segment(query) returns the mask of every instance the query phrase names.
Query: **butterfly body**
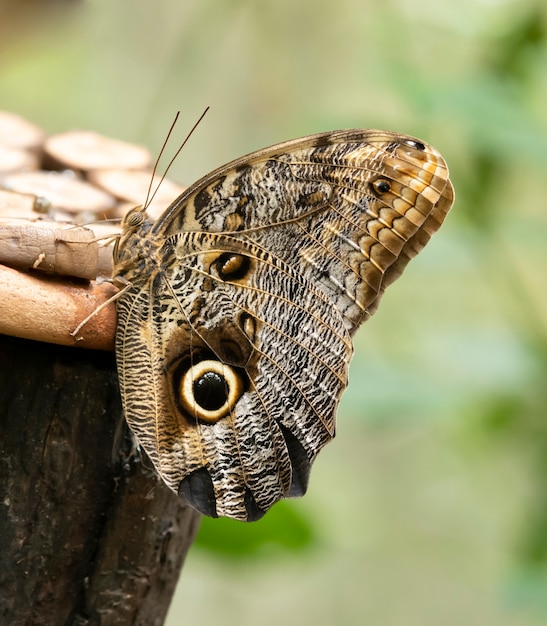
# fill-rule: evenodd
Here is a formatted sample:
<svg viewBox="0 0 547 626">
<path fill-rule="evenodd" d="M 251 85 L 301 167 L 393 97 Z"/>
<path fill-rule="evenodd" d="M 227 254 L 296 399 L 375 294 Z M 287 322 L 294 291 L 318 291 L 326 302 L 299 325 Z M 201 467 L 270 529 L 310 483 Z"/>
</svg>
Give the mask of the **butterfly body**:
<svg viewBox="0 0 547 626">
<path fill-rule="evenodd" d="M 118 301 L 117 357 L 121 391 L 127 421 L 167 485 L 205 514 L 249 521 L 260 518 L 278 499 L 305 493 L 311 464 L 319 450 L 334 436 L 336 407 L 345 388 L 353 349 L 351 337 L 360 324 L 373 313 L 386 285 L 393 281 L 438 228 L 453 201 L 453 193 L 444 159 L 432 148 L 414 139 L 386 132 L 357 130 L 326 133 L 274 146 L 242 158 L 211 173 L 186 190 L 155 223 L 138 207 L 125 217 L 115 255 L 114 278 L 126 286 Z"/>
</svg>

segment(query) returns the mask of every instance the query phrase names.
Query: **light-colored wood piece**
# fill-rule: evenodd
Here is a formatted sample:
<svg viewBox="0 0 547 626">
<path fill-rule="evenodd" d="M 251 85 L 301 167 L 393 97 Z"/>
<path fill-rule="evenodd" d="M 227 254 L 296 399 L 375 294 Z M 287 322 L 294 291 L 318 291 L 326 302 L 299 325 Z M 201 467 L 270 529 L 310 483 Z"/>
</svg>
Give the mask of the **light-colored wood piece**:
<svg viewBox="0 0 547 626">
<path fill-rule="evenodd" d="M 59 163 L 72 169 L 87 171 L 92 170 L 114 168 L 140 169 L 149 167 L 151 158 L 148 149 L 139 146 L 101 135 L 91 131 L 72 131 L 52 136 L 46 140 L 44 148 L 46 154 Z"/>
<path fill-rule="evenodd" d="M 133 170 L 112 169 L 108 170 L 99 170 L 90 173 L 88 179 L 99 187 L 121 200 L 134 205 L 142 205 L 146 200 L 152 177 L 152 170 Z M 183 186 L 167 179 L 161 180 L 161 176 L 156 175 L 151 185 L 151 193 L 155 193 L 153 200 L 147 207 L 147 212 L 153 217 L 158 217 L 184 190 Z M 126 211 L 123 208 L 119 215 L 123 215 Z"/>
<path fill-rule="evenodd" d="M 35 195 L 31 194 L 25 194 L 17 192 L 4 190 L 0 189 L 0 218 L 14 218 L 16 217 L 32 219 L 37 217 L 36 210 L 36 205 L 37 199 Z"/>
<path fill-rule="evenodd" d="M 99 246 L 94 232 L 82 226 L 65 225 L 52 221 L 12 219 L 0 220 L 0 263 L 26 271 L 31 269 L 86 279 L 92 279 L 98 277 L 98 252 Z"/>
<path fill-rule="evenodd" d="M 0 144 L 0 174 L 12 173 L 22 171 L 29 171 L 38 169 L 39 165 L 39 159 L 36 153 L 23 149 Z"/>
<path fill-rule="evenodd" d="M 116 321 L 116 307 L 114 302 L 106 306 L 89 320 L 76 339 L 70 334 L 80 322 L 117 293 L 117 288 L 108 282 L 80 284 L 45 276 L 39 276 L 25 273 L 0 265 L 0 333 L 33 340 L 71 346 L 104 350 L 113 350 Z"/>
<path fill-rule="evenodd" d="M 16 148 L 35 149 L 40 148 L 43 143 L 45 136 L 44 132 L 39 128 L 21 116 L 10 112 L 0 111 L 0 144 Z"/>
<path fill-rule="evenodd" d="M 44 171 L 19 173 L 6 176 L 2 178 L 2 185 L 7 189 L 46 198 L 50 202 L 53 209 L 61 209 L 70 213 L 90 212 L 107 214 L 114 209 L 116 204 L 114 198 L 109 194 L 84 181 L 78 179 L 73 174 Z"/>
</svg>

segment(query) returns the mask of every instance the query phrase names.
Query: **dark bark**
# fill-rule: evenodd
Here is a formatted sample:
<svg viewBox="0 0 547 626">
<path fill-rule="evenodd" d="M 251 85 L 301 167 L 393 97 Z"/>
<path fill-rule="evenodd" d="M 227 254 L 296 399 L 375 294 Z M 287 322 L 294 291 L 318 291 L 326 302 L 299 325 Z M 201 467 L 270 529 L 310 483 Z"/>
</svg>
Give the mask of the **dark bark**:
<svg viewBox="0 0 547 626">
<path fill-rule="evenodd" d="M 199 516 L 186 506 L 159 480 L 147 460 L 141 458 L 123 421 L 113 355 L 17 339 L 0 335 L 0 624 L 5 625 L 162 625 L 182 564 L 199 524 Z"/>
</svg>

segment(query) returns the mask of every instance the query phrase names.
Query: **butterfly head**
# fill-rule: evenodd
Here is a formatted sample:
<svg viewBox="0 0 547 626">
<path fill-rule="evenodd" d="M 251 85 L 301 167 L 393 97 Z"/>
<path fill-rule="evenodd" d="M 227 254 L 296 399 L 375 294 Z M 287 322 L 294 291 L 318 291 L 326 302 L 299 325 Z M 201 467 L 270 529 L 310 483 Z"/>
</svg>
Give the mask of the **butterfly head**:
<svg viewBox="0 0 547 626">
<path fill-rule="evenodd" d="M 114 246 L 113 255 L 113 278 L 123 277 L 125 282 L 132 280 L 132 275 L 141 270 L 141 264 L 134 262 L 138 259 L 151 258 L 150 248 L 155 248 L 154 240 L 149 236 L 149 232 L 153 225 L 153 221 L 147 214 L 143 206 L 136 206 L 125 215 L 122 221 L 121 227 L 122 231 Z"/>
</svg>

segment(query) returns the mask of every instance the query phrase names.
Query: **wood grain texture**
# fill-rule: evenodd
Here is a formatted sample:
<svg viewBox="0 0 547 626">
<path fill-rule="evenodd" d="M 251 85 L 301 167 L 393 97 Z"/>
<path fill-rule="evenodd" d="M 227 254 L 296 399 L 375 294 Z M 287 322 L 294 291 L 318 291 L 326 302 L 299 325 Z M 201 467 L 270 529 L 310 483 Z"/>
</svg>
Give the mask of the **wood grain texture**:
<svg viewBox="0 0 547 626">
<path fill-rule="evenodd" d="M 78 625 L 143 625 L 163 623 L 184 557 L 195 535 L 200 516 L 164 487 L 153 468 L 138 456 L 122 416 L 113 354 L 74 349 L 0 336 L 0 590 L 0 623 L 12 626 L 65 624 Z"/>
</svg>

